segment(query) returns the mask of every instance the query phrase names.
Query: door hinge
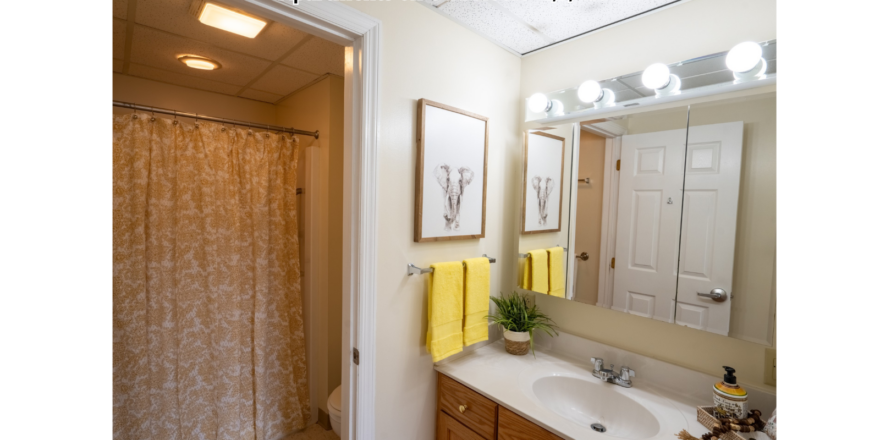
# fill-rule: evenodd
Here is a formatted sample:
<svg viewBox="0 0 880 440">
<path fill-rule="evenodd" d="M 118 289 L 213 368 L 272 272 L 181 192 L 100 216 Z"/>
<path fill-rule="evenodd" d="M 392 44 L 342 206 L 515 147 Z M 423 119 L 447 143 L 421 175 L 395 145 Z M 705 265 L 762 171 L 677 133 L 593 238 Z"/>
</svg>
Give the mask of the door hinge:
<svg viewBox="0 0 880 440">
<path fill-rule="evenodd" d="M 615 267 L 615 258 L 612 258 L 611 263 L 611 268 L 614 269 Z"/>
<path fill-rule="evenodd" d="M 616 170 L 620 170 L 621 161 L 619 160 L 617 160 L 616 165 Z"/>
<path fill-rule="evenodd" d="M 353 362 L 357 365 L 359 365 L 359 352 L 357 348 L 353 348 Z"/>
</svg>

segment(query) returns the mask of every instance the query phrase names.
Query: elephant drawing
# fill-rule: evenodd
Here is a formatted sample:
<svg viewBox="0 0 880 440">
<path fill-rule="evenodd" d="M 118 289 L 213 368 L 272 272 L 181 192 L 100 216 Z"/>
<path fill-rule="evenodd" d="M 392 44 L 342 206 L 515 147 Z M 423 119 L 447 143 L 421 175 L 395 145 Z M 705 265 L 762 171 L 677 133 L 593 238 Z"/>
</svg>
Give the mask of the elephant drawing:
<svg viewBox="0 0 880 440">
<path fill-rule="evenodd" d="M 474 177 L 474 173 L 470 168 L 466 167 L 454 168 L 444 163 L 438 165 L 434 170 L 434 174 L 444 193 L 444 207 L 445 231 L 459 230 L 460 226 L 460 212 L 461 200 L 464 190 L 472 181 Z"/>
<path fill-rule="evenodd" d="M 549 177 L 543 179 L 539 176 L 532 177 L 532 185 L 537 193 L 539 215 L 538 224 L 544 226 L 547 222 L 547 218 L 548 214 L 547 209 L 547 202 L 554 187 L 554 181 Z"/>
</svg>

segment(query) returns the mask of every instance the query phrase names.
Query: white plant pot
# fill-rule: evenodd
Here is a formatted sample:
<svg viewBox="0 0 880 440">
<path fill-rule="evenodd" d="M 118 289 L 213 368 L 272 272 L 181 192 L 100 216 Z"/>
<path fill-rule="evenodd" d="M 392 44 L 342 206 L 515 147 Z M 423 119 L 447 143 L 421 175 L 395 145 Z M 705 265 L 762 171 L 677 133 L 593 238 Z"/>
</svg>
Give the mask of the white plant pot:
<svg viewBox="0 0 880 440">
<path fill-rule="evenodd" d="M 505 348 L 508 353 L 516 355 L 524 355 L 528 353 L 530 346 L 530 336 L 529 332 L 514 332 L 505 329 L 504 333 L 505 343 Z"/>
</svg>

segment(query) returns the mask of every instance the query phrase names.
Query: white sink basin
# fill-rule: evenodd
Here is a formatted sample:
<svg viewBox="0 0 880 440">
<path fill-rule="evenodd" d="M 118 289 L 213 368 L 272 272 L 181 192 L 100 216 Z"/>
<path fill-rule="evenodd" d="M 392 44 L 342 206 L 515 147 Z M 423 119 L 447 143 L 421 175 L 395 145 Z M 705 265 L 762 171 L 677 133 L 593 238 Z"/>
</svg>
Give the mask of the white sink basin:
<svg viewBox="0 0 880 440">
<path fill-rule="evenodd" d="M 542 405 L 562 416 L 586 427 L 599 422 L 606 430 L 605 434 L 614 437 L 630 439 L 646 439 L 658 435 L 660 428 L 658 420 L 648 409 L 629 397 L 601 383 L 592 383 L 578 378 L 563 376 L 547 376 L 536 380 L 533 384 L 533 391 Z"/>
<path fill-rule="evenodd" d="M 599 438 L 604 437 L 637 440 L 674 438 L 674 433 L 688 425 L 679 410 L 669 401 L 644 384 L 636 383 L 631 389 L 603 382 L 591 375 L 591 366 L 554 363 L 527 369 L 520 374 L 520 389 L 534 401 L 544 408 L 569 421 L 588 429 Z M 606 430 L 602 433 L 597 432 L 590 427 L 597 423 Z"/>
</svg>

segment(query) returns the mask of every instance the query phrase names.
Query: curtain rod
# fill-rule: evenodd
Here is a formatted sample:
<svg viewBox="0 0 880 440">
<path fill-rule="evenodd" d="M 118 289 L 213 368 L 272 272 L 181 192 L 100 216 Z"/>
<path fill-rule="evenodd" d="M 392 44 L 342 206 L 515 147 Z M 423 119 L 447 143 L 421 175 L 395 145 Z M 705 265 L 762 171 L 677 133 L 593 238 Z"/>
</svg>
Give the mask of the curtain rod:
<svg viewBox="0 0 880 440">
<path fill-rule="evenodd" d="M 311 136 L 318 140 L 319 137 L 319 130 L 313 132 L 291 128 L 262 124 L 258 124 L 237 120 L 214 117 L 153 107 L 117 101 L 113 101 L 113 106 L 116 107 L 126 108 L 148 112 L 185 117 L 221 123 L 268 130 L 273 131 Z"/>
</svg>

